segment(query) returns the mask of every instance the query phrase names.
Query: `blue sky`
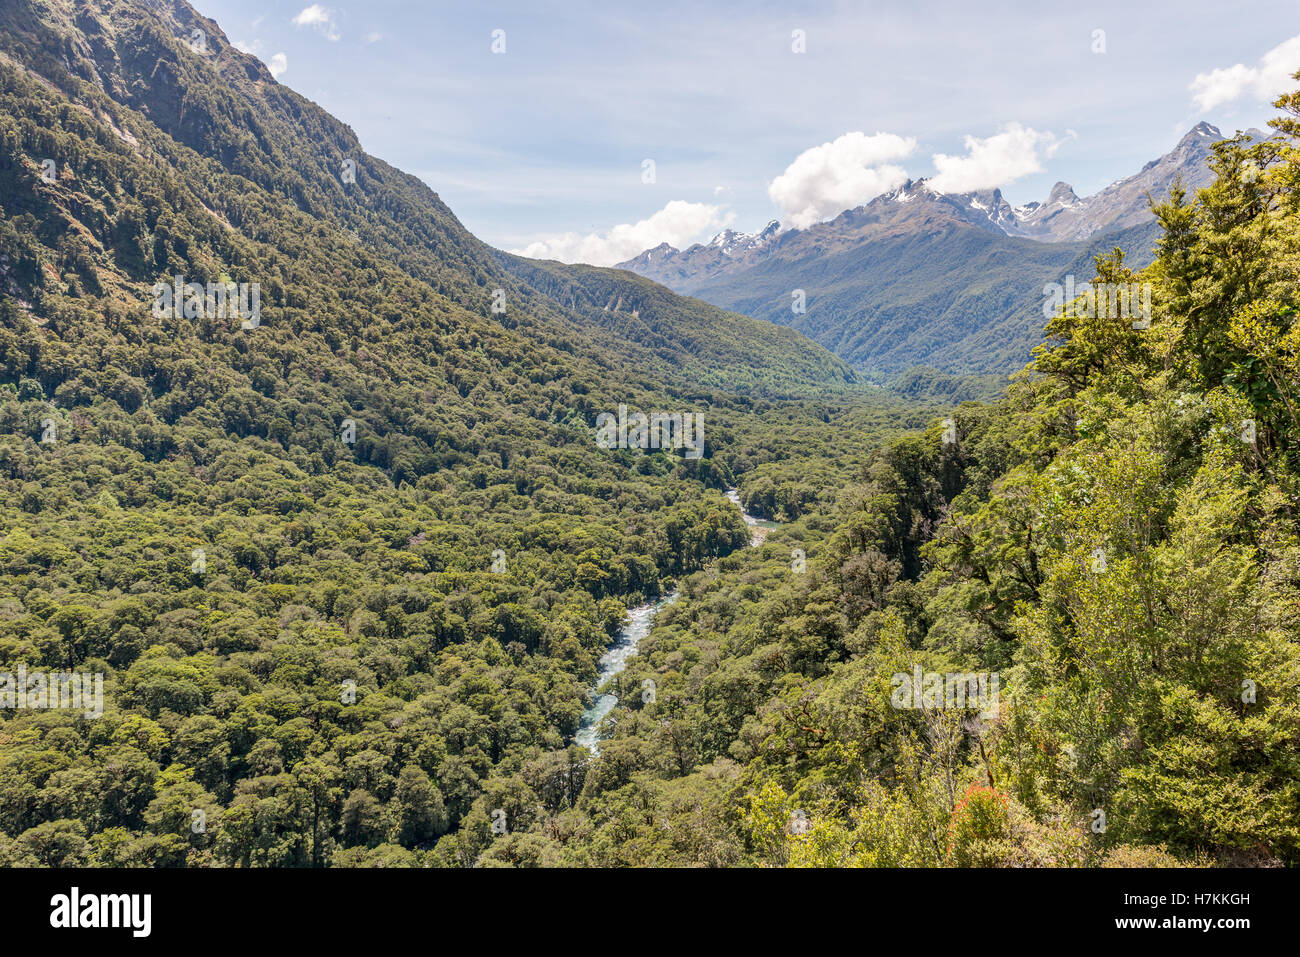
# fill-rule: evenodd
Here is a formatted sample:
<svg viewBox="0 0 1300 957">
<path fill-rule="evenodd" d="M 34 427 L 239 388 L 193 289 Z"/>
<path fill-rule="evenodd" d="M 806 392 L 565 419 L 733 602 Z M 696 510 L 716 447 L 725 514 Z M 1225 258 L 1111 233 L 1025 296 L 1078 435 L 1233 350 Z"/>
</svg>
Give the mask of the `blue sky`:
<svg viewBox="0 0 1300 957">
<path fill-rule="evenodd" d="M 425 180 L 473 232 L 496 246 L 558 258 L 609 263 L 664 240 L 678 246 L 706 239 L 725 225 L 752 232 L 771 219 L 803 225 L 868 200 L 904 176 L 935 176 L 952 191 L 998 185 L 1012 204 L 1043 198 L 1058 179 L 1086 196 L 1165 152 L 1202 118 L 1228 132 L 1263 125 L 1273 112 L 1268 103 L 1285 74 L 1300 68 L 1300 5 L 1294 0 L 1256 0 L 1248 6 L 1198 0 L 1075 4 L 1028 0 L 998 3 L 873 0 L 869 3 L 595 2 L 421 3 L 386 0 L 310 4 L 301 0 L 191 0 L 237 43 L 274 67 L 282 81 L 354 127 L 365 150 Z"/>
</svg>

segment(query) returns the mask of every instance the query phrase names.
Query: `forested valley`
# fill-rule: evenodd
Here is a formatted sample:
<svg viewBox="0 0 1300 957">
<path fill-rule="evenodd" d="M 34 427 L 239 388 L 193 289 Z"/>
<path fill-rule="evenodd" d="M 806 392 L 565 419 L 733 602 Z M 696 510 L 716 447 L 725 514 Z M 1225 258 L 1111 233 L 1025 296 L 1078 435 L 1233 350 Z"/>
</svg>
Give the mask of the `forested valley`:
<svg viewBox="0 0 1300 957">
<path fill-rule="evenodd" d="M 952 401 L 989 388 L 916 372 L 905 391 L 880 390 L 802 334 L 702 304 L 624 271 L 521 260 L 480 243 L 424 183 L 363 152 L 351 129 L 278 82 L 183 2 L 14 0 L 0 21 L 0 671 L 102 673 L 103 715 L 53 708 L 0 708 L 0 865 L 14 867 L 956 866 L 1294 866 L 1300 862 L 1300 143 L 1300 91 L 1281 98 L 1271 140 L 1230 139 L 1214 147 L 1212 186 L 1159 204 L 1156 261 L 1135 274 L 1121 249 L 1096 259 L 1097 283 L 1151 283 L 1151 323 L 1058 313 L 1029 365 L 988 401 Z M 602 656 L 631 608 L 676 592 L 610 689 L 619 696 L 597 752 L 574 742 Z M 600 447 L 597 418 L 622 407 L 702 415 L 703 451 Z M 154 309 L 156 286 L 259 283 L 259 320 Z M 900 707 L 898 675 L 996 675 L 996 707 Z M 725 492 L 735 487 L 747 511 L 777 523 L 758 544 Z"/>
</svg>

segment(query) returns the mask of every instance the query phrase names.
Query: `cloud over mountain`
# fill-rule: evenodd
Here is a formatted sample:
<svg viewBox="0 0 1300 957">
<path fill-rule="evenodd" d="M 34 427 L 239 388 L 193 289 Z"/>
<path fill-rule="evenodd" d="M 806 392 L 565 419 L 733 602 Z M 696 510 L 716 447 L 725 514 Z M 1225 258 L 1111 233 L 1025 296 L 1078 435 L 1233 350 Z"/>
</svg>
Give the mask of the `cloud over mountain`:
<svg viewBox="0 0 1300 957">
<path fill-rule="evenodd" d="M 1042 171 L 1041 156 L 1052 156 L 1064 141 L 1053 133 L 1043 133 L 1012 121 L 995 135 L 982 139 L 969 135 L 964 138 L 967 153 L 963 156 L 935 154 L 933 158 L 937 173 L 928 181 L 931 188 L 943 192 L 963 193 L 997 188 L 1024 176 Z"/>
<path fill-rule="evenodd" d="M 892 163 L 914 153 L 917 144 L 915 139 L 882 132 L 869 136 L 860 131 L 844 134 L 833 141 L 805 150 L 768 187 L 769 196 L 781 209 L 786 221 L 797 228 L 804 228 L 845 209 L 862 204 L 906 181 L 908 177 L 905 169 Z"/>
<path fill-rule="evenodd" d="M 733 217 L 720 206 L 673 199 L 652 215 L 633 224 L 618 224 L 603 234 L 593 233 L 582 235 L 570 232 L 542 238 L 511 252 L 531 258 L 559 260 L 568 263 L 580 262 L 598 266 L 611 265 L 634 256 L 642 250 L 664 243 L 682 247 L 707 232 L 729 224 Z"/>
</svg>

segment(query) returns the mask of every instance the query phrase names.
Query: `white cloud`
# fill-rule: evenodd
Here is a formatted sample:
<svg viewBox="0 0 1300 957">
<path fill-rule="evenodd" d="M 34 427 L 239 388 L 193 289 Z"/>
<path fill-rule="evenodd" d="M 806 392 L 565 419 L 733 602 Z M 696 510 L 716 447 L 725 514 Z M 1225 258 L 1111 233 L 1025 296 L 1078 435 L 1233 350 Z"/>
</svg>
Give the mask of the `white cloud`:
<svg viewBox="0 0 1300 957">
<path fill-rule="evenodd" d="M 932 158 L 938 172 L 927 181 L 931 187 L 939 192 L 958 193 L 997 188 L 1026 175 L 1042 172 L 1040 152 L 1049 157 L 1057 151 L 1064 141 L 1053 134 L 1034 130 L 1013 121 L 1002 128 L 1001 132 L 983 139 L 968 135 L 964 139 L 967 154 L 963 156 L 936 154 Z"/>
<path fill-rule="evenodd" d="M 797 228 L 804 228 L 846 209 L 858 206 L 903 183 L 908 178 L 906 170 L 888 161 L 902 159 L 916 149 L 915 139 L 879 132 L 871 136 L 857 131 L 844 134 L 833 141 L 805 150 L 769 185 L 768 192 L 772 201 L 782 209 L 785 221 Z"/>
<path fill-rule="evenodd" d="M 1293 75 L 1300 67 L 1300 36 L 1296 36 L 1275 47 L 1263 56 L 1256 67 L 1248 67 L 1242 64 L 1198 74 L 1189 86 L 1199 109 L 1205 111 L 1248 95 L 1259 101 L 1269 101 L 1294 87 Z"/>
<path fill-rule="evenodd" d="M 374 32 L 368 33 L 364 38 L 364 42 L 368 45 L 378 42 L 384 38 L 384 34 L 375 30 Z"/>
<path fill-rule="evenodd" d="M 314 28 L 330 41 L 338 41 L 340 37 L 334 18 L 333 12 L 318 4 L 312 4 L 303 9 L 293 18 L 292 23 L 296 26 L 301 27 L 308 26 Z"/>
<path fill-rule="evenodd" d="M 602 234 L 563 233 L 546 237 L 511 252 L 531 258 L 556 259 L 568 263 L 580 262 L 600 266 L 612 265 L 634 257 L 643 251 L 665 242 L 680 249 L 729 224 L 734 216 L 718 206 L 674 200 L 649 217 L 634 224 L 619 224 Z"/>
<path fill-rule="evenodd" d="M 278 79 L 287 69 L 287 56 L 282 52 L 273 55 L 267 65 L 269 70 L 274 78 Z"/>
</svg>

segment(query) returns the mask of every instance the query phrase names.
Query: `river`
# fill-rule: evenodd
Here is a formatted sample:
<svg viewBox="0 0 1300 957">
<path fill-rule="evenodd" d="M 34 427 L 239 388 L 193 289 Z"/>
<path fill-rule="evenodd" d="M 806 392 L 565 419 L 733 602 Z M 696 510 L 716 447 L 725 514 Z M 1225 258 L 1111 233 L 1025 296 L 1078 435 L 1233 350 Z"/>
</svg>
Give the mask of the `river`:
<svg viewBox="0 0 1300 957">
<path fill-rule="evenodd" d="M 600 725 L 618 703 L 617 696 L 609 693 L 598 694 L 599 689 L 612 678 L 624 670 L 629 659 L 636 654 L 640 641 L 649 633 L 658 610 L 677 599 L 678 592 L 674 592 L 653 602 L 634 607 L 627 612 L 628 622 L 617 633 L 613 641 L 598 663 L 598 676 L 591 693 L 596 696 L 593 705 L 584 713 L 573 743 L 587 748 L 595 755 L 599 755 L 599 742 L 602 736 Z M 726 490 L 727 498 L 741 510 L 742 517 L 751 530 L 751 548 L 760 545 L 770 530 L 778 527 L 778 523 L 760 519 L 746 512 L 741 505 L 738 490 L 733 488 Z"/>
<path fill-rule="evenodd" d="M 726 491 L 727 498 L 741 510 L 742 517 L 751 530 L 751 547 L 756 547 L 764 541 L 770 530 L 779 527 L 779 523 L 761 519 L 745 511 L 740 500 L 738 489 L 732 488 Z"/>
<path fill-rule="evenodd" d="M 598 662 L 598 676 L 591 693 L 596 694 L 601 686 L 625 669 L 628 659 L 636 653 L 640 640 L 648 634 L 659 609 L 675 600 L 678 595 L 676 591 L 654 602 L 641 605 L 628 610 L 628 623 L 618 631 L 612 644 Z M 616 695 L 606 693 L 598 695 L 593 704 L 584 714 L 574 742 L 591 750 L 593 754 L 599 754 L 600 724 L 616 705 L 618 700 Z"/>
</svg>

